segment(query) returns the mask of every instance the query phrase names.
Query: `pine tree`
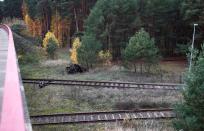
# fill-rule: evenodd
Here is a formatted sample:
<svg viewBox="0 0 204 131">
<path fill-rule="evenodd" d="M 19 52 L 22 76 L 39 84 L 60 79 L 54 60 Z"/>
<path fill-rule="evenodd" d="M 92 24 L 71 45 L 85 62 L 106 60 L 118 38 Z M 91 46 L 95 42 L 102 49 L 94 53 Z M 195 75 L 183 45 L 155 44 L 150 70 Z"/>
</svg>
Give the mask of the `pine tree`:
<svg viewBox="0 0 204 131">
<path fill-rule="evenodd" d="M 77 32 L 76 28 L 80 28 L 82 31 L 82 27 L 78 27 L 83 25 L 80 24 L 83 23 L 83 19 L 85 19 L 86 16 L 82 16 L 84 15 L 81 9 L 81 6 L 89 6 L 87 5 L 83 5 L 81 4 L 86 3 L 81 0 L 24 0 L 24 7 L 26 7 L 24 10 L 24 20 L 28 14 L 29 17 L 26 18 L 31 18 L 32 24 L 27 24 L 27 25 L 31 30 L 31 34 L 34 36 L 38 36 L 39 32 L 41 37 L 44 38 L 46 33 L 49 31 L 53 32 L 60 43 L 60 44 L 64 46 L 70 43 L 71 35 L 72 35 L 76 32 Z M 77 19 L 82 19 L 81 22 Z M 75 25 L 75 20 L 77 24 L 78 23 L 79 24 Z M 34 31 L 37 29 L 37 32 Z"/>
<path fill-rule="evenodd" d="M 184 29 L 187 34 L 185 34 L 189 40 L 188 42 L 191 42 L 192 39 L 193 25 L 194 24 L 196 23 L 199 24 L 199 29 L 201 29 L 201 30 L 196 32 L 197 35 L 196 36 L 195 43 L 202 43 L 203 41 L 204 31 L 203 33 L 204 23 L 204 1 L 202 0 L 183 0 L 181 8 L 182 17 L 185 23 L 186 27 Z M 199 48 L 200 46 L 200 44 L 195 44 L 195 46 Z"/>
<path fill-rule="evenodd" d="M 22 18 L 22 12 L 21 8 L 23 0 L 4 0 L 4 16 L 14 18 L 12 17 Z"/>
<path fill-rule="evenodd" d="M 28 13 L 29 17 L 34 20 L 37 16 L 37 8 L 38 0 L 24 0 L 26 7 L 27 5 Z"/>
<path fill-rule="evenodd" d="M 103 49 L 108 50 L 110 51 L 114 59 L 120 58 L 121 54 L 121 50 L 124 46 L 125 48 L 125 43 L 128 42 L 129 37 L 133 35 L 134 33 L 134 29 L 138 27 L 134 25 L 135 20 L 137 17 L 137 0 L 130 0 L 126 1 L 122 0 L 98 0 L 93 9 L 92 9 L 90 14 L 86 21 L 85 28 L 86 26 L 85 32 L 88 33 L 96 34 L 95 36 L 97 40 L 99 40 L 101 44 L 102 42 Z"/>
<path fill-rule="evenodd" d="M 147 32 L 143 29 L 142 29 L 135 34 L 135 35 L 130 38 L 129 43 L 125 49 L 123 55 L 124 55 L 124 59 L 129 62 L 133 64 L 134 65 L 135 73 L 136 71 L 136 64 L 139 60 L 140 62 L 142 61 L 149 64 L 151 63 L 152 64 L 158 62 L 159 55 L 158 54 L 158 50 L 156 46 L 155 45 L 154 39 L 151 38 Z M 141 71 L 142 73 L 142 70 Z"/>
<path fill-rule="evenodd" d="M 3 10 L 3 3 L 4 2 L 0 1 L 0 23 L 2 20 L 4 15 Z"/>
<path fill-rule="evenodd" d="M 188 43 L 182 38 L 186 36 L 185 25 L 182 19 L 180 11 L 182 0 L 148 0 L 143 3 L 144 6 L 142 10 L 139 14 L 142 20 L 142 24 L 144 28 L 148 31 L 151 36 L 154 37 L 157 45 L 160 49 L 161 53 L 165 56 L 171 55 L 175 52 L 172 51 L 176 49 L 176 43 Z"/>
<path fill-rule="evenodd" d="M 204 129 L 204 83 L 204 47 L 203 49 L 204 46 L 202 46 L 202 51 L 198 59 L 195 63 L 191 71 L 186 74 L 185 84 L 183 93 L 184 101 L 181 103 L 177 105 L 175 110 L 177 114 L 177 118 L 175 119 L 174 124 L 175 129 L 179 130 L 183 129 L 185 131 L 203 131 Z"/>
<path fill-rule="evenodd" d="M 77 49 L 77 56 L 78 62 L 82 65 L 86 66 L 88 68 L 92 68 L 94 64 L 95 62 L 96 64 L 98 54 L 101 48 L 101 47 L 100 43 L 96 40 L 93 34 L 85 34 L 82 38 L 82 43 L 80 47 L 80 48 Z"/>
</svg>

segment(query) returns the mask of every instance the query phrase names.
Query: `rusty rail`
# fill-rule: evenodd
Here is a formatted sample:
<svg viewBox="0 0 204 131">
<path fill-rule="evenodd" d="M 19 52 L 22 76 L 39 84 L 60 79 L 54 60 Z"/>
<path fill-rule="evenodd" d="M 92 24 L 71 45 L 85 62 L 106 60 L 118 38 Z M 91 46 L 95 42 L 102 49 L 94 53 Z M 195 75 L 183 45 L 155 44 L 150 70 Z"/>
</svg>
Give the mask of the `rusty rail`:
<svg viewBox="0 0 204 131">
<path fill-rule="evenodd" d="M 45 115 L 41 115 L 31 116 L 31 120 L 33 125 L 42 125 L 69 124 L 91 123 L 111 122 L 127 120 L 136 120 L 155 119 L 170 119 L 175 118 L 176 115 L 175 114 L 173 111 L 173 109 L 141 109 L 139 110 L 130 111 L 126 110 L 122 111 L 100 112 L 89 112 L 83 113 L 63 114 L 59 114 Z"/>
<path fill-rule="evenodd" d="M 113 88 L 126 89 L 130 88 L 135 89 L 152 89 L 169 90 L 178 90 L 182 89 L 182 84 L 163 83 L 143 83 L 127 82 L 123 82 L 105 81 L 90 81 L 86 80 L 82 81 L 78 80 L 65 80 L 47 79 L 23 79 L 23 83 L 32 84 L 36 84 L 41 88 L 45 87 L 49 85 L 59 85 L 66 86 L 64 85 L 71 86 L 81 86 L 86 87 L 103 88 Z"/>
</svg>

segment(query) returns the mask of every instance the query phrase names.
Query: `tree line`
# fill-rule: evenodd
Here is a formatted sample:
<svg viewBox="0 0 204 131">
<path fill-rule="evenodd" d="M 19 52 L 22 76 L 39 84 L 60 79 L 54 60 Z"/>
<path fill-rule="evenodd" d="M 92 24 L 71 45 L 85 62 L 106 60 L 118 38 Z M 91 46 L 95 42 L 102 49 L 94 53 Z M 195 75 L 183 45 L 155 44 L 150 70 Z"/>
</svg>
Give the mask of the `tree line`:
<svg viewBox="0 0 204 131">
<path fill-rule="evenodd" d="M 3 18 L 4 17 L 18 18 L 22 18 L 22 9 L 21 11 L 22 2 L 24 1 L 20 0 L 3 0 L 5 1 L 0 1 L 0 22 Z"/>
<path fill-rule="evenodd" d="M 86 21 L 85 26 L 85 32 L 91 33 L 95 35 L 96 39 L 98 39 L 102 45 L 104 49 L 112 50 L 113 58 L 121 58 L 121 51 L 126 45 L 130 37 L 134 35 L 135 32 L 142 28 L 144 28 L 151 36 L 155 38 L 156 45 L 160 48 L 160 52 L 165 56 L 170 56 L 175 54 L 176 44 L 185 44 L 191 42 L 192 35 L 193 23 L 199 23 L 199 27 L 201 30 L 203 26 L 202 19 L 202 14 L 204 3 L 201 1 L 183 0 L 128 0 L 128 2 L 124 2 L 123 0 L 98 0 Z M 198 34 L 196 40 L 199 44 L 202 40 L 202 30 L 198 31 L 200 32 L 195 32 Z"/>
<path fill-rule="evenodd" d="M 196 32 L 196 43 L 201 43 L 203 36 L 202 27 L 203 29 L 202 15 L 204 3 L 201 1 L 185 0 L 129 0 L 125 2 L 122 0 L 24 0 L 23 13 L 29 27 L 33 35 L 44 37 L 47 32 L 52 30 L 62 45 L 69 44 L 73 36 L 77 34 L 82 34 L 92 33 L 101 45 L 103 50 L 108 50 L 112 53 L 113 59 L 121 59 L 121 52 L 126 46 L 131 36 L 135 35 L 135 32 L 143 28 L 155 39 L 155 42 L 160 51 L 163 56 L 168 56 L 177 55 L 175 51 L 177 47 L 177 44 L 186 44 L 190 42 L 192 37 L 193 23 L 199 23 L 199 32 Z"/>
<path fill-rule="evenodd" d="M 38 36 L 42 38 L 44 38 L 44 37 L 48 31 L 49 31 L 53 32 L 59 41 L 61 46 L 65 46 L 67 45 L 71 46 L 70 43 L 72 36 L 80 34 L 83 30 L 83 23 L 84 19 L 88 16 L 90 8 L 94 5 L 94 0 L 24 0 L 23 5 L 23 13 L 24 19 L 30 31 L 33 36 Z"/>
<path fill-rule="evenodd" d="M 122 50 L 126 47 L 129 40 L 135 33 L 143 27 L 155 40 L 156 45 L 163 56 L 168 56 L 177 55 L 176 53 L 177 44 L 186 44 L 191 42 L 193 27 L 193 23 L 199 23 L 199 28 L 196 37 L 196 43 L 201 43 L 203 39 L 203 18 L 204 2 L 200 0 L 130 0 L 126 1 L 122 0 L 6 0 L 0 3 L 0 11 L 1 17 L 4 16 L 16 17 L 20 18 L 23 17 L 31 33 L 31 35 L 40 37 L 43 39 L 48 31 L 53 32 L 59 41 L 61 46 L 71 45 L 70 42 L 73 36 L 84 34 L 89 34 L 94 35 L 95 39 L 100 43 L 103 50 L 108 50 L 112 53 L 113 59 L 121 59 L 122 55 L 121 54 Z M 195 45 L 199 46 L 200 44 Z"/>
</svg>

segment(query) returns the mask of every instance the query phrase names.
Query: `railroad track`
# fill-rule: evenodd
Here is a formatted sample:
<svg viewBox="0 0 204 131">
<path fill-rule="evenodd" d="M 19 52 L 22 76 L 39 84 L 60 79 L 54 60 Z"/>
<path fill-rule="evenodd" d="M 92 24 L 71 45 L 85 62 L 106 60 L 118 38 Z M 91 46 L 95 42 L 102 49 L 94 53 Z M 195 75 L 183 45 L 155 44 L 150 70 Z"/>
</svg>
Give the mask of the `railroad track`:
<svg viewBox="0 0 204 131">
<path fill-rule="evenodd" d="M 127 82 L 123 82 L 105 81 L 91 81 L 85 80 L 87 81 L 71 80 L 65 80 L 47 79 L 23 79 L 23 83 L 32 84 L 36 84 L 41 88 L 45 87 L 49 85 L 58 85 L 79 86 L 91 87 L 100 88 L 119 88 L 126 89 L 124 88 L 142 89 L 152 89 L 169 90 L 178 90 L 182 89 L 183 84 L 179 84 L 155 83 L 143 83 Z"/>
<path fill-rule="evenodd" d="M 31 116 L 31 119 L 32 125 L 43 125 L 62 124 L 70 124 L 89 123 L 108 122 L 112 122 L 126 120 L 135 120 L 154 119 L 170 119 L 175 118 L 176 115 L 175 114 L 172 109 L 140 109 L 142 110 L 128 111 L 122 111 L 102 112 L 95 112 L 83 113 L 63 114 L 43 115 Z"/>
</svg>

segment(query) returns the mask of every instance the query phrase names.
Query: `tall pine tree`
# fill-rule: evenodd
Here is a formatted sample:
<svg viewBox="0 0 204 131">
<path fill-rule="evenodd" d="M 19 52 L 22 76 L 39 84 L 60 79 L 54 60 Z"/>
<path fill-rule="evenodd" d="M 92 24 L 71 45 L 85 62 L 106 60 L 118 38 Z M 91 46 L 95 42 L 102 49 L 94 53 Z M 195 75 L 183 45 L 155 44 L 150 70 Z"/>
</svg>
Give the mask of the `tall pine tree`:
<svg viewBox="0 0 204 131">
<path fill-rule="evenodd" d="M 204 47 L 203 45 L 202 50 L 198 59 L 194 65 L 190 73 L 188 73 L 186 77 L 184 91 L 183 93 L 184 101 L 176 107 L 177 117 L 175 121 L 174 120 L 174 125 L 177 130 L 181 130 L 182 129 L 185 131 L 203 131 L 204 129 L 204 83 Z"/>
<path fill-rule="evenodd" d="M 181 8 L 182 17 L 185 23 L 186 27 L 184 29 L 186 33 L 185 35 L 187 36 L 188 42 L 191 42 L 192 38 L 193 26 L 193 24 L 197 23 L 199 25 L 196 32 L 195 45 L 196 47 L 200 48 L 200 46 L 202 45 L 198 44 L 203 42 L 204 31 L 204 1 L 202 0 L 183 0 Z"/>
<path fill-rule="evenodd" d="M 4 16 L 13 18 L 14 17 L 18 18 L 22 18 L 22 4 L 23 0 L 4 0 Z"/>
<path fill-rule="evenodd" d="M 112 54 L 114 59 L 120 58 L 121 54 L 121 49 L 126 46 L 127 41 L 128 42 L 130 35 L 131 37 L 134 33 L 134 29 L 138 27 L 134 24 L 137 17 L 137 0 L 130 0 L 126 1 L 122 0 L 98 0 L 96 4 L 92 10 L 89 16 L 86 21 L 85 28 L 85 32 L 95 34 L 96 38 L 95 39 L 99 40 L 103 47 L 103 49 L 109 50 Z"/>
<path fill-rule="evenodd" d="M 2 20 L 4 15 L 3 12 L 3 3 L 4 2 L 0 1 L 0 23 Z"/>
</svg>

